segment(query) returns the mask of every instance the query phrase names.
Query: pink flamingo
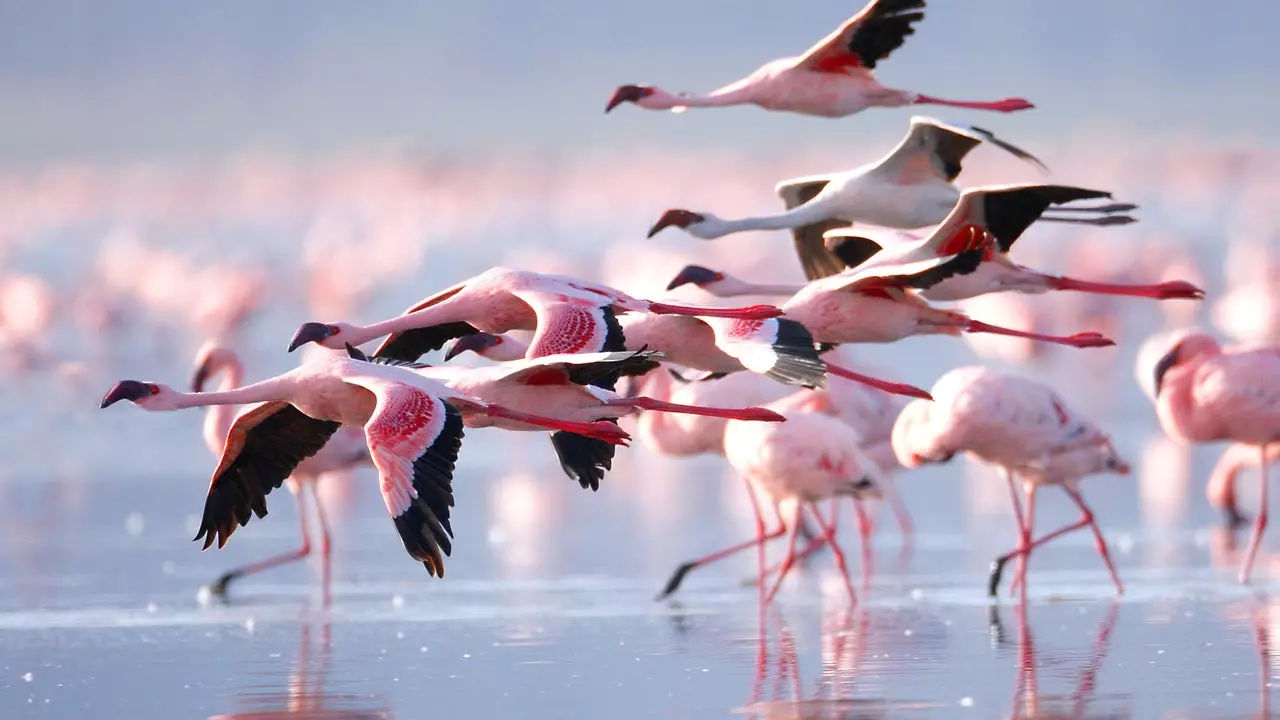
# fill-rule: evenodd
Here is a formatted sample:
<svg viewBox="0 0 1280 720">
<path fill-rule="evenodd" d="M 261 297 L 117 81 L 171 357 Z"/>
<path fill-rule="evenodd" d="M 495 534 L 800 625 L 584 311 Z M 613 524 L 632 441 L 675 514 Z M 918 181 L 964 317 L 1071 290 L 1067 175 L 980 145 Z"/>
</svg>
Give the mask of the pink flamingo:
<svg viewBox="0 0 1280 720">
<path fill-rule="evenodd" d="M 548 428 L 578 432 L 611 442 L 624 443 L 629 435 L 611 423 L 578 423 L 522 413 L 467 396 L 405 368 L 331 355 L 311 360 L 282 375 L 227 391 L 184 393 L 163 384 L 130 380 L 118 381 L 104 396 L 100 408 L 126 399 L 147 411 L 169 411 L 213 405 L 257 404 L 238 415 L 229 430 L 220 461 L 214 472 L 196 541 L 203 539 L 205 550 L 216 541 L 221 549 L 237 527 L 248 523 L 252 515 L 266 516 L 266 495 L 285 481 L 301 461 L 317 453 L 342 425 L 363 427 L 372 462 L 378 470 L 383 499 L 409 554 L 433 576 L 444 576 L 443 556 L 451 553 L 449 509 L 453 504 L 452 475 L 467 418 L 501 418 L 512 429 Z"/>
<path fill-rule="evenodd" d="M 914 386 L 879 379 L 825 362 L 818 356 L 813 337 L 803 325 L 789 319 L 736 320 L 708 317 L 640 314 L 623 317 L 621 339 L 627 349 L 638 351 L 646 348 L 663 353 L 663 361 L 707 372 L 710 379 L 745 370 L 761 374 L 783 384 L 825 388 L 828 373 L 895 394 L 927 398 L 927 392 Z M 457 339 L 446 353 L 446 360 L 466 351 L 473 351 L 491 359 L 504 360 L 533 356 L 533 349 L 515 338 L 484 333 L 474 333 Z"/>
<path fill-rule="evenodd" d="M 1210 506 L 1220 511 L 1224 514 L 1228 528 L 1235 529 L 1247 523 L 1247 517 L 1239 510 L 1236 486 L 1240 471 L 1246 467 L 1254 465 L 1256 449 L 1250 445 L 1236 443 L 1228 447 L 1219 458 L 1211 472 L 1206 487 L 1206 496 Z M 1266 446 L 1266 462 L 1270 465 L 1280 460 L 1280 444 Z"/>
<path fill-rule="evenodd" d="M 810 409 L 824 391 L 803 390 L 765 406 L 787 418 L 785 423 L 748 423 L 732 420 L 726 424 L 722 450 L 731 467 L 746 481 L 756 520 L 756 538 L 679 565 L 658 597 L 663 599 L 676 591 L 690 571 L 756 546 L 760 555 L 760 586 L 763 593 L 765 578 L 764 545 L 787 534 L 789 547 L 772 585 L 763 601 L 770 602 L 798 558 L 796 543 L 805 511 L 820 526 L 824 543 L 830 546 L 851 600 L 856 601 L 845 558 L 835 538 L 835 515 L 829 524 L 816 506 L 822 500 L 846 495 L 859 499 L 880 496 L 880 488 L 866 474 L 866 457 L 859 449 L 861 438 L 848 425 L 830 415 Z M 777 527 L 766 531 L 756 492 L 770 499 L 779 520 Z"/>
<path fill-rule="evenodd" d="M 1014 185 L 981 187 L 965 190 L 950 215 L 930 234 L 918 240 L 882 245 L 851 228 L 838 228 L 825 234 L 827 246 L 850 266 L 866 272 L 877 267 L 905 265 L 935 257 L 949 256 L 973 244 L 975 236 L 989 237 L 993 242 L 983 250 L 982 261 L 972 273 L 958 274 L 919 291 L 920 296 L 931 301 L 956 301 L 984 294 L 1009 291 L 1036 294 L 1054 290 L 1071 290 L 1095 294 L 1124 295 L 1162 299 L 1203 299 L 1203 290 L 1185 281 L 1170 281 L 1152 285 L 1113 284 L 1048 274 L 1022 266 L 1008 259 L 1014 242 L 1050 206 L 1086 199 L 1111 198 L 1111 193 L 1059 185 Z M 1060 212 L 1073 211 L 1082 215 L 1062 220 L 1087 225 L 1120 225 L 1135 222 L 1131 216 L 1113 214 L 1135 207 L 1126 203 L 1091 207 L 1063 207 Z"/>
<path fill-rule="evenodd" d="M 948 462 L 957 452 L 966 452 L 1003 469 L 1009 485 L 1019 529 L 1018 548 L 994 561 L 987 590 L 994 597 L 1005 563 L 1012 558 L 1019 558 L 1017 584 L 1026 592 L 1025 563 L 1033 549 L 1063 534 L 1086 527 L 1093 531 L 1097 548 L 1119 592 L 1124 590 L 1100 531 L 1078 488 L 1079 478 L 1102 472 L 1129 474 L 1129 467 L 1115 452 L 1107 435 L 1085 418 L 1073 412 L 1052 389 L 1031 380 L 974 366 L 952 370 L 939 379 L 933 388 L 934 403 L 914 401 L 903 410 L 894 427 L 892 444 L 903 467 L 917 467 L 927 463 Z M 1083 513 L 1079 521 L 1032 541 L 1037 487 L 1048 484 L 1060 486 Z M 1028 501 L 1025 517 L 1017 491 L 1017 479 L 1021 480 Z"/>
<path fill-rule="evenodd" d="M 616 89 L 606 108 L 606 113 L 625 101 L 646 109 L 680 111 L 689 107 L 712 107 L 753 104 L 765 109 L 829 117 L 848 116 L 870 107 L 897 107 L 916 104 L 933 104 L 1001 112 L 1010 112 L 1033 108 L 1032 104 L 1021 98 L 1010 98 L 993 102 L 979 102 L 946 100 L 913 92 L 887 88 L 879 84 L 872 73 L 878 62 L 886 58 L 914 32 L 913 24 L 924 17 L 925 0 L 873 0 L 864 9 L 800 56 L 772 60 L 748 76 L 705 95 L 673 94 L 655 87 L 640 85 L 624 85 Z"/>
<path fill-rule="evenodd" d="M 375 356 L 411 361 L 455 338 L 479 331 L 502 333 L 514 330 L 537 330 L 527 354 L 534 357 L 564 353 L 615 351 L 625 349 L 614 314 L 627 311 L 754 320 L 775 317 L 781 312 L 767 305 L 744 308 L 697 308 L 636 299 L 611 288 L 576 278 L 496 267 L 418 303 L 399 316 L 364 327 L 345 323 L 303 323 L 288 346 L 290 351 L 310 341 L 332 349 L 341 349 L 346 345 L 357 346 L 374 339 L 389 335 L 376 351 Z"/>
<path fill-rule="evenodd" d="M 437 380 L 462 393 L 518 410 L 536 410 L 541 414 L 576 422 L 614 420 L 646 410 L 750 421 L 778 422 L 784 418 L 772 411 L 756 407 L 720 408 L 679 404 L 644 396 L 624 397 L 595 383 L 599 377 L 611 374 L 642 374 L 656 367 L 657 352 L 627 352 L 555 355 L 479 368 L 448 366 L 415 369 L 420 375 Z M 583 486 L 596 491 L 605 472 L 612 467 L 613 445 L 571 433 L 557 433 L 552 439 L 564 471 Z M 482 427 L 489 420 L 478 418 L 474 427 Z"/>
<path fill-rule="evenodd" d="M 953 210 L 961 194 L 954 183 L 966 154 L 985 140 L 1045 170 L 1043 163 L 1029 153 L 1001 140 L 982 128 L 942 123 L 929 117 L 913 116 L 907 135 L 889 154 L 875 162 L 844 171 L 786 179 L 774 187 L 787 211 L 776 215 L 725 220 L 710 213 L 678 209 L 667 210 L 651 228 L 649 238 L 669 226 L 680 227 L 695 237 L 708 240 L 747 230 L 790 229 L 807 279 L 814 280 L 843 271 L 845 263 L 824 245 L 824 232 L 854 223 L 866 223 L 890 228 L 913 229 L 941 223 Z"/>
<path fill-rule="evenodd" d="M 889 343 L 914 335 L 976 333 L 988 333 L 1026 338 L 1081 348 L 1112 346 L 1114 342 L 1096 333 L 1081 333 L 1065 337 L 1026 332 L 974 320 L 961 313 L 932 307 L 911 290 L 936 285 L 955 274 L 972 271 L 981 261 L 981 254 L 991 239 L 974 235 L 972 247 L 959 248 L 954 256 L 919 261 L 910 265 L 852 269 L 837 275 L 813 281 L 802 287 L 781 306 L 786 317 L 803 325 L 818 343 L 833 345 L 845 343 Z M 777 289 L 744 282 L 725 273 L 698 266 L 687 266 L 670 282 L 671 289 L 689 282 L 718 297 L 761 293 L 762 288 Z"/>
<path fill-rule="evenodd" d="M 310 488 L 314 494 L 315 511 L 320 530 L 320 553 L 322 564 L 322 586 L 328 595 L 331 559 L 331 535 L 322 500 L 316 489 L 322 478 L 371 462 L 363 431 L 357 427 L 345 426 L 338 429 L 324 446 L 313 455 L 301 460 L 283 483 L 298 503 L 302 545 L 297 550 L 225 572 L 208 588 L 216 597 L 225 595 L 229 584 L 235 579 L 309 557 L 312 546 L 306 510 L 302 505 L 305 489 Z M 197 353 L 191 388 L 192 392 L 201 393 L 209 381 L 221 374 L 218 391 L 234 390 L 242 385 L 244 378 L 244 366 L 236 352 L 215 342 L 207 342 Z M 209 405 L 203 428 L 203 438 L 214 457 L 221 457 L 226 441 L 239 413 L 236 405 Z"/>
<path fill-rule="evenodd" d="M 1223 348 L 1215 339 L 1200 331 L 1181 331 L 1166 340 L 1168 349 L 1155 365 L 1154 380 L 1157 414 L 1164 431 L 1175 440 L 1188 443 L 1227 441 L 1257 446 L 1260 460 L 1260 500 L 1251 538 L 1239 576 L 1240 583 L 1247 583 L 1268 518 L 1268 494 L 1267 479 L 1268 451 L 1280 434 L 1280 348 L 1269 346 L 1254 348 Z"/>
</svg>

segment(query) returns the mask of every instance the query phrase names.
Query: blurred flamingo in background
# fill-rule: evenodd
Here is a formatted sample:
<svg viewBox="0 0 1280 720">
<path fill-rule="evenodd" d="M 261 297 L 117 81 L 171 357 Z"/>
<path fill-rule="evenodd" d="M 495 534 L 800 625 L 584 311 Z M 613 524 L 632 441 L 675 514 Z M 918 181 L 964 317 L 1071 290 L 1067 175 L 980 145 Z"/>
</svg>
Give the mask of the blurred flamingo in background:
<svg viewBox="0 0 1280 720">
<path fill-rule="evenodd" d="M 624 85 L 616 89 L 606 108 L 606 113 L 625 101 L 646 109 L 678 111 L 688 107 L 712 107 L 753 104 L 765 109 L 831 117 L 847 116 L 871 107 L 898 107 L 915 104 L 935 104 L 974 109 L 1008 112 L 1033 108 L 1030 103 L 1020 97 L 988 102 L 946 100 L 917 93 L 886 88 L 877 82 L 872 73 L 878 63 L 902 45 L 908 35 L 914 34 L 913 24 L 924 18 L 925 0 L 873 0 L 865 8 L 799 57 L 785 58 L 769 62 L 745 78 L 705 95 L 673 94 L 655 87 L 638 85 Z"/>
</svg>

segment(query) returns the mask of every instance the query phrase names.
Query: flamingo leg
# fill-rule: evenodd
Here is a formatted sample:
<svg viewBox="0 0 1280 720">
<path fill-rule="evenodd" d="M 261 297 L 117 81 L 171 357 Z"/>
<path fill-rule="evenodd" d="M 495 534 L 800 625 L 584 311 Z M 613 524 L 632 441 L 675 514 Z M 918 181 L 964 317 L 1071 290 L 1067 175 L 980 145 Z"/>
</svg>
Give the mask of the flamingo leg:
<svg viewBox="0 0 1280 720">
<path fill-rule="evenodd" d="M 1116 345 L 1113 341 L 1096 332 L 1084 332 L 1069 336 L 1056 336 L 1012 329 L 961 317 L 964 321 L 961 327 L 963 331 L 974 333 L 984 333 L 1026 338 L 1044 342 L 1082 348 L 1108 347 Z"/>
<path fill-rule="evenodd" d="M 635 407 L 639 409 L 750 421 L 780 422 L 786 419 L 774 411 L 756 407 L 734 408 L 716 408 L 672 403 L 643 396 L 613 399 L 605 402 L 606 405 Z"/>
<path fill-rule="evenodd" d="M 1018 538 L 1015 548 L 1023 551 L 1030 542 L 1030 531 L 1027 526 L 1018 487 L 1016 478 L 1012 470 L 1006 467 L 1004 472 L 1010 492 L 1013 509 L 1018 529 Z M 1017 585 L 1021 568 L 1025 561 L 1021 555 L 1018 560 L 1019 573 L 1015 573 L 1015 579 L 1011 589 Z"/>
<path fill-rule="evenodd" d="M 1097 525 L 1092 512 L 1085 503 L 1082 496 L 1078 490 L 1068 485 L 1064 485 L 1063 488 L 1082 512 L 1095 539 L 1095 546 L 1101 558 L 1106 566 L 1119 594 L 1123 594 L 1123 584 L 1114 565 L 1107 545 Z"/>
<path fill-rule="evenodd" d="M 854 497 L 855 520 L 860 540 L 864 587 L 870 586 L 870 578 L 874 565 L 874 558 L 872 544 L 873 524 L 862 501 Z"/>
<path fill-rule="evenodd" d="M 1268 459 L 1266 453 L 1267 446 L 1263 444 L 1260 448 L 1259 508 L 1254 523 L 1253 530 L 1245 559 L 1240 571 L 1239 582 L 1246 585 L 1249 581 L 1250 576 L 1262 535 L 1268 523 Z"/>
<path fill-rule="evenodd" d="M 857 598 L 848 571 L 845 557 L 835 537 L 835 518 L 830 525 L 825 521 L 815 504 L 809 503 L 810 511 L 823 531 L 823 535 L 827 540 L 832 552 L 836 567 L 840 572 L 844 581 L 851 603 L 856 604 Z"/>
<path fill-rule="evenodd" d="M 933 396 L 927 391 L 912 385 L 883 380 L 834 365 L 828 362 L 827 369 L 829 374 L 846 379 L 893 394 L 931 400 Z"/>
<path fill-rule="evenodd" d="M 1088 281 L 1064 276 L 1044 275 L 1040 276 L 1055 290 L 1068 290 L 1096 294 L 1143 297 L 1155 299 L 1203 299 L 1203 290 L 1185 281 L 1171 281 L 1150 285 L 1117 284 Z"/>
<path fill-rule="evenodd" d="M 310 555 L 311 549 L 311 541 L 305 505 L 301 502 L 302 494 L 300 489 L 294 494 L 298 502 L 298 511 L 302 540 L 302 545 L 296 550 L 280 554 L 252 564 L 230 570 L 222 575 L 209 587 L 209 591 L 216 596 L 225 596 L 229 585 L 232 581 L 241 577 L 261 572 L 275 567 L 304 559 Z"/>
<path fill-rule="evenodd" d="M 921 94 L 917 94 L 913 104 L 931 104 L 962 108 L 984 110 L 1007 113 L 1033 108 L 1034 105 L 1022 98 L 1008 98 L 997 101 L 961 101 L 944 99 Z"/>
<path fill-rule="evenodd" d="M 788 532 L 788 548 L 781 567 L 777 576 L 765 599 L 766 604 L 771 603 L 785 577 L 794 565 L 796 556 L 796 545 L 800 516 L 800 505 L 796 503 L 792 512 L 792 521 L 789 525 Z"/>
<path fill-rule="evenodd" d="M 1058 529 L 1030 542 L 1025 549 L 1018 549 L 998 558 L 993 562 L 991 579 L 989 586 L 989 593 L 994 596 L 1004 566 L 1009 560 L 1021 555 L 1029 555 L 1032 550 L 1068 533 L 1088 527 L 1092 527 L 1099 544 L 1098 549 L 1104 561 L 1122 592 L 1118 576 L 1115 571 L 1109 554 L 1094 521 L 1092 511 L 1085 505 L 1077 492 L 1072 491 L 1072 496 L 1084 514 L 1078 521 Z"/>
<path fill-rule="evenodd" d="M 316 486 L 313 485 L 312 490 L 317 519 L 320 530 L 320 546 L 322 569 L 322 589 L 325 606 L 329 604 L 331 587 L 331 564 L 332 546 L 331 533 L 324 508 L 324 504 Z"/>
<path fill-rule="evenodd" d="M 615 424 L 603 421 L 585 423 L 525 413 L 495 404 L 486 404 L 478 407 L 483 414 L 545 428 L 565 431 L 604 441 L 616 445 L 626 445 L 631 437 Z"/>
</svg>

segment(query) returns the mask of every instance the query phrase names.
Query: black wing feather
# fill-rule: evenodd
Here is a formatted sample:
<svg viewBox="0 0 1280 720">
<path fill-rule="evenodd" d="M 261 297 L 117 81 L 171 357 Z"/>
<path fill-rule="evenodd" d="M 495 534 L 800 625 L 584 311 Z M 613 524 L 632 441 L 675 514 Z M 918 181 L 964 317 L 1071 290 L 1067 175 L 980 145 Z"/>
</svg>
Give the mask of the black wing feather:
<svg viewBox="0 0 1280 720">
<path fill-rule="evenodd" d="M 450 508 L 455 505 L 451 482 L 464 434 L 461 413 L 449 403 L 441 402 L 446 413 L 442 429 L 435 439 L 413 463 L 413 486 L 417 495 L 408 508 L 393 519 L 407 552 L 416 560 L 421 561 L 431 576 L 444 577 L 443 557 L 451 554 L 453 533 L 450 523 Z"/>
<path fill-rule="evenodd" d="M 864 67 L 874 69 L 878 61 L 884 59 L 904 43 L 906 37 L 915 33 L 913 24 L 924 18 L 925 0 L 879 0 L 870 15 L 861 21 L 849 39 L 848 50 L 859 57 Z"/>
<path fill-rule="evenodd" d="M 422 328 L 417 328 L 401 332 L 388 339 L 380 349 L 375 353 L 375 357 L 382 357 L 412 362 L 417 360 L 426 353 L 442 348 L 448 341 L 478 332 L 477 328 L 465 322 L 453 322 Z"/>
</svg>

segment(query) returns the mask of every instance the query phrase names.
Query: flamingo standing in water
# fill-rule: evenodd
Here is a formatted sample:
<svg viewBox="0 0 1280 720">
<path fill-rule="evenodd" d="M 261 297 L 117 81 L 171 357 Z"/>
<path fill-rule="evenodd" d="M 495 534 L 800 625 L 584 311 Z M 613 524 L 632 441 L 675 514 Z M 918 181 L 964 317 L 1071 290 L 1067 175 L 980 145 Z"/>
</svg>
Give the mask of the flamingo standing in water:
<svg viewBox="0 0 1280 720">
<path fill-rule="evenodd" d="M 1251 538 L 1239 575 L 1240 583 L 1248 582 L 1262 535 L 1268 523 L 1268 451 L 1280 437 L 1280 348 L 1273 346 L 1250 348 L 1224 348 L 1212 337 L 1199 331 L 1181 331 L 1166 339 L 1167 348 L 1155 365 L 1154 382 L 1157 416 L 1165 432 L 1176 440 L 1188 443 L 1205 443 L 1225 440 L 1255 446 L 1259 453 L 1260 475 L 1260 500 Z"/>
<path fill-rule="evenodd" d="M 680 227 L 695 237 L 707 240 L 742 231 L 790 229 L 806 278 L 812 280 L 837 274 L 846 264 L 824 245 L 824 232 L 856 223 L 865 223 L 889 228 L 912 229 L 938 224 L 951 213 L 962 192 L 954 183 L 966 154 L 985 140 L 1047 171 L 1043 163 L 1029 153 L 998 139 L 987 130 L 913 116 L 906 137 L 889 153 L 878 161 L 849 170 L 782 180 L 774 189 L 787 208 L 782 214 L 726 220 L 709 213 L 678 209 L 666 210 L 649 231 L 649 238 L 669 226 Z"/>
<path fill-rule="evenodd" d="M 653 86 L 625 85 L 617 88 L 606 107 L 606 113 L 625 101 L 646 109 L 679 111 L 691 107 L 712 107 L 753 104 L 765 109 L 829 117 L 847 116 L 871 107 L 897 107 L 916 104 L 933 104 L 1001 112 L 1010 112 L 1033 108 L 1032 104 L 1021 98 L 1010 98 L 992 102 L 953 101 L 907 91 L 887 88 L 879 84 L 872 73 L 878 62 L 886 58 L 914 32 L 913 25 L 924 17 L 925 0 L 873 0 L 864 9 L 800 56 L 772 60 L 745 78 L 705 95 L 673 94 Z"/>
<path fill-rule="evenodd" d="M 983 367 L 971 366 L 952 370 L 939 379 L 933 388 L 934 403 L 914 401 L 901 412 L 893 429 L 892 445 L 904 467 L 917 467 L 927 463 L 948 462 L 957 452 L 965 452 L 1003 468 L 1009 487 L 1019 528 L 1018 548 L 994 561 L 987 590 L 994 597 L 1005 564 L 1012 558 L 1019 558 L 1016 585 L 1026 590 L 1026 561 L 1032 550 L 1066 533 L 1087 527 L 1093 531 L 1098 551 L 1120 593 L 1124 590 L 1100 531 L 1077 485 L 1081 477 L 1102 472 L 1128 474 L 1131 468 L 1116 454 L 1107 435 L 1092 423 L 1071 410 L 1051 388 L 1025 378 L 993 372 Z M 1037 487 L 1048 484 L 1060 486 L 1083 513 L 1077 522 L 1032 541 Z M 1027 500 L 1025 517 L 1017 491 L 1020 478 Z"/>
<path fill-rule="evenodd" d="M 576 432 L 623 444 L 629 436 L 611 423 L 579 423 L 523 413 L 475 399 L 420 375 L 409 368 L 364 362 L 348 357 L 330 356 L 311 360 L 282 375 L 231 390 L 187 393 L 159 383 L 122 380 L 110 388 L 99 406 L 105 408 L 124 399 L 147 411 L 169 411 L 213 405 L 257 405 L 240 413 L 231 426 L 211 483 L 196 541 L 204 540 L 204 550 L 216 541 L 220 549 L 239 526 L 247 524 L 254 513 L 260 518 L 267 514 L 266 495 L 285 481 L 303 460 L 316 454 L 342 425 L 363 427 L 372 462 L 378 470 L 383 498 L 408 553 L 434 576 L 444 576 L 443 556 L 451 553 L 452 473 L 462 442 L 464 417 L 500 418 L 511 429 L 546 428 Z"/>
<path fill-rule="evenodd" d="M 854 269 L 804 285 L 781 306 L 786 317 L 803 325 L 818 343 L 829 345 L 848 343 L 890 343 L 913 335 L 975 333 L 988 333 L 1026 338 L 1081 348 L 1113 346 L 1114 342 L 1096 333 L 1080 333 L 1070 336 L 1045 335 L 1006 328 L 975 320 L 961 313 L 932 307 L 913 292 L 913 288 L 931 287 L 958 273 L 972 272 L 979 266 L 990 238 L 974 234 L 968 247 L 956 247 L 954 255 L 919 261 L 910 265 Z M 718 296 L 759 293 L 762 288 L 771 288 L 743 282 L 724 273 L 699 266 L 685 266 L 670 283 L 669 289 L 690 283 Z"/>
<path fill-rule="evenodd" d="M 327 596 L 329 587 L 331 552 L 331 534 L 323 503 L 316 489 L 321 479 L 371 462 L 363 431 L 357 427 L 345 426 L 338 429 L 326 444 L 313 455 L 301 460 L 285 481 L 285 485 L 298 503 L 302 542 L 300 549 L 223 573 L 208 589 L 215 595 L 225 595 L 229 584 L 235 579 L 309 557 L 312 545 L 306 510 L 302 502 L 309 487 L 314 494 L 316 515 L 320 530 L 320 552 L 322 563 L 322 585 Z M 218 391 L 234 390 L 243 384 L 244 366 L 236 351 L 215 342 L 207 342 L 197 353 L 191 388 L 194 393 L 203 393 L 207 382 L 221 375 Z M 221 457 L 226 441 L 239 413 L 235 405 L 210 405 L 207 411 L 203 429 L 203 439 L 214 457 Z"/>
<path fill-rule="evenodd" d="M 756 521 L 756 538 L 679 565 L 659 596 L 659 600 L 675 592 L 690 571 L 754 547 L 759 548 L 760 586 L 763 593 L 765 578 L 764 545 L 787 534 L 788 550 L 764 601 L 770 602 L 798 558 L 796 544 L 803 516 L 807 513 L 821 527 L 823 543 L 829 545 L 851 600 L 856 601 L 845 558 L 835 538 L 835 514 L 829 524 L 816 505 L 821 500 L 845 496 L 862 499 L 882 496 L 880 487 L 867 474 L 866 457 L 859 448 L 862 438 L 841 420 L 814 409 L 826 391 L 803 390 L 765 406 L 786 418 L 784 423 L 746 423 L 732 419 L 725 425 L 722 450 L 730 465 L 746 482 Z M 776 527 L 766 531 L 756 492 L 769 498 L 779 520 Z"/>
</svg>

